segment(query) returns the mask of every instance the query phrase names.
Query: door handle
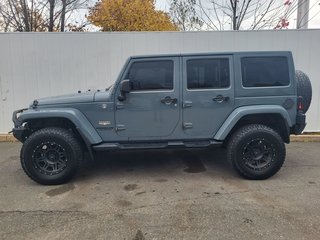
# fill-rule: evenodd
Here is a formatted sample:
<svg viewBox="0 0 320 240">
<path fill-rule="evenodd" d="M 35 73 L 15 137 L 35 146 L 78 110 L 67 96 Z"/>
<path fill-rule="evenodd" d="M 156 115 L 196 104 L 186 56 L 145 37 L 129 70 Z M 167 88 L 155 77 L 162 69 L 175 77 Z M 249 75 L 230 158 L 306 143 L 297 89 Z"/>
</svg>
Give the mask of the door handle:
<svg viewBox="0 0 320 240">
<path fill-rule="evenodd" d="M 228 96 L 218 95 L 212 99 L 214 100 L 212 101 L 217 101 L 215 102 L 221 103 L 225 101 L 228 101 L 229 99 L 229 97 Z"/>
<path fill-rule="evenodd" d="M 161 103 L 168 105 L 172 104 L 176 104 L 178 100 L 176 99 L 178 98 L 172 98 L 169 96 L 167 96 L 161 99 Z"/>
</svg>

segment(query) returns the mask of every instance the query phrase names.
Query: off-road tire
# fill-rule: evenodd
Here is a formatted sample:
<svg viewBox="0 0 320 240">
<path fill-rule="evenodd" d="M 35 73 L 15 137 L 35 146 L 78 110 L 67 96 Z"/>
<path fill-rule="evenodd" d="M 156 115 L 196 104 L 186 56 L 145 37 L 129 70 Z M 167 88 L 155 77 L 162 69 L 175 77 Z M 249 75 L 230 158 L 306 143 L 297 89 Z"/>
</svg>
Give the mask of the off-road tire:
<svg viewBox="0 0 320 240">
<path fill-rule="evenodd" d="M 23 170 L 31 179 L 38 183 L 45 185 L 53 185 L 66 183 L 68 181 L 72 178 L 80 167 L 83 156 L 80 143 L 79 142 L 72 132 L 66 129 L 53 127 L 38 130 L 28 137 L 24 143 L 20 153 L 20 159 Z M 45 160 L 36 161 L 36 159 L 43 159 L 43 155 L 48 155 L 51 146 L 53 146 L 58 150 L 56 154 L 52 149 L 53 155 L 59 158 L 63 155 L 65 157 L 59 159 L 63 164 L 59 163 L 60 171 L 52 172 L 50 174 L 50 168 L 44 170 L 41 166 L 45 165 Z M 45 158 L 49 160 L 49 157 Z"/>
<path fill-rule="evenodd" d="M 249 124 L 251 125 L 246 125 L 237 130 L 231 137 L 228 143 L 227 150 L 227 158 L 237 172 L 245 178 L 257 180 L 266 179 L 272 176 L 278 172 L 284 163 L 286 152 L 284 142 L 278 133 L 272 129 L 264 125 L 256 124 Z M 265 159 L 264 167 L 252 166 L 256 162 L 261 162 Z M 258 160 L 261 155 L 257 155 L 261 150 L 262 159 Z"/>
<path fill-rule="evenodd" d="M 312 87 L 311 82 L 308 76 L 303 72 L 297 69 L 295 75 L 297 87 L 297 94 L 298 98 L 300 95 L 302 98 L 302 112 L 305 113 L 307 112 L 310 106 L 312 98 Z"/>
</svg>

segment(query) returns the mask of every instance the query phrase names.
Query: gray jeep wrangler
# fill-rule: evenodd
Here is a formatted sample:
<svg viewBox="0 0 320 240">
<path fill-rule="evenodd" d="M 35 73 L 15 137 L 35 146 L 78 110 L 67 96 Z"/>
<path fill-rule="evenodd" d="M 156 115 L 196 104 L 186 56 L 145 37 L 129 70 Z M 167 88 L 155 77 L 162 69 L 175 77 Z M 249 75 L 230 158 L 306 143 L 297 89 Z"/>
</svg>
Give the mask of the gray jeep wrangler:
<svg viewBox="0 0 320 240">
<path fill-rule="evenodd" d="M 160 55 L 131 57 L 127 61 L 113 86 L 103 91 L 94 91 L 34 100 L 29 108 L 18 110 L 13 113 L 13 135 L 24 144 L 21 150 L 21 162 L 23 170 L 33 180 L 42 184 L 60 184 L 68 181 L 75 174 L 81 163 L 85 150 L 93 159 L 97 151 L 135 149 L 201 148 L 199 147 L 226 146 L 228 159 L 239 174 L 248 179 L 265 179 L 275 174 L 281 167 L 285 159 L 285 144 L 290 142 L 289 134 L 300 134 L 305 126 L 305 114 L 311 102 L 311 84 L 305 73 L 295 70 L 291 52 L 231 52 L 225 53 Z"/>
</svg>

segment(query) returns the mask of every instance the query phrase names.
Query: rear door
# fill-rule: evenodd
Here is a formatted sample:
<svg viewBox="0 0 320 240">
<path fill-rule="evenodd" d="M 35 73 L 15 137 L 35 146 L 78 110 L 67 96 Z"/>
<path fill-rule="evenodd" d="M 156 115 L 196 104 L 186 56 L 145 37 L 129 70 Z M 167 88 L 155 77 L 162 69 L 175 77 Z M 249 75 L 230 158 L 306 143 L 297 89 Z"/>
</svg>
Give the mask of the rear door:
<svg viewBox="0 0 320 240">
<path fill-rule="evenodd" d="M 183 57 L 183 108 L 182 112 L 183 120 L 183 131 L 192 138 L 212 138 L 226 119 L 233 109 L 234 103 L 233 63 L 233 59 L 232 55 L 221 55 L 219 56 L 189 56 Z"/>
</svg>

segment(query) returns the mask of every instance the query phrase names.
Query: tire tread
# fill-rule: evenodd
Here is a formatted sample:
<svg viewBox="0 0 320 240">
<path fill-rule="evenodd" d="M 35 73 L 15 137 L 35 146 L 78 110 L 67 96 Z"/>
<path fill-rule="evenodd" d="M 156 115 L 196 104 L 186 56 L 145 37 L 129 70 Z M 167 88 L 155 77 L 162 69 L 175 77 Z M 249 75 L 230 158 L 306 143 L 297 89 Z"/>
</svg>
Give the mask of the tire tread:
<svg viewBox="0 0 320 240">
<path fill-rule="evenodd" d="M 272 176 L 279 171 L 282 166 L 284 162 L 286 153 L 285 152 L 285 148 L 284 143 L 280 135 L 275 131 L 269 127 L 265 125 L 257 124 L 249 124 L 251 125 L 246 125 L 242 127 L 235 132 L 230 139 L 228 143 L 227 150 L 227 157 L 228 161 L 232 164 L 234 168 L 239 174 L 245 178 L 259 180 L 266 179 Z M 242 169 L 235 160 L 235 156 L 237 147 L 242 139 L 250 134 L 260 133 L 262 132 L 270 134 L 275 137 L 277 141 L 281 143 L 282 152 L 280 154 L 282 155 L 279 161 L 273 169 L 265 174 L 261 175 L 254 175 L 250 174 Z"/>
<path fill-rule="evenodd" d="M 66 182 L 71 179 L 74 175 L 80 168 L 82 164 L 82 153 L 81 146 L 79 142 L 72 132 L 68 131 L 67 129 L 56 127 L 49 127 L 38 130 L 29 136 L 24 143 L 21 149 L 20 154 L 20 160 L 22 168 L 28 177 L 34 181 L 46 185 L 52 185 L 61 184 Z M 29 144 L 35 139 L 43 137 L 44 136 L 57 136 L 61 137 L 72 146 L 72 149 L 75 154 L 76 162 L 76 166 L 75 170 L 72 175 L 65 176 L 65 177 L 60 179 L 48 181 L 37 178 L 27 169 L 25 158 L 26 150 Z"/>
</svg>

